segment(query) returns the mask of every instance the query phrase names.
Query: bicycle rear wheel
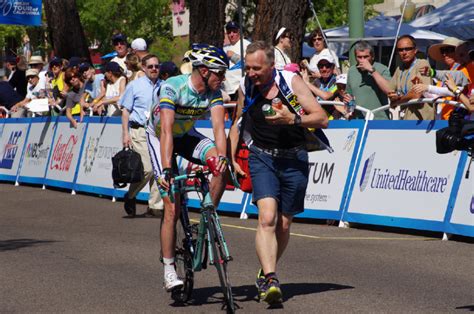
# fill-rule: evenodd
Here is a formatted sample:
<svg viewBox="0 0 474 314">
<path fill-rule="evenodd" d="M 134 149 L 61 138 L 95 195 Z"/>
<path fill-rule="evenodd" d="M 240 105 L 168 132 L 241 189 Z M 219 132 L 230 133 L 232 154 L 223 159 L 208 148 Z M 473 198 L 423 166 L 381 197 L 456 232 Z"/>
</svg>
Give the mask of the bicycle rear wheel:
<svg viewBox="0 0 474 314">
<path fill-rule="evenodd" d="M 190 246 L 193 240 L 187 237 L 181 219 L 176 226 L 176 239 L 175 262 L 175 266 L 178 277 L 182 280 L 184 284 L 182 288 L 172 291 L 172 299 L 177 302 L 181 303 L 185 303 L 190 299 L 192 294 L 194 281 L 194 277 L 192 255 L 190 250 Z"/>
<path fill-rule="evenodd" d="M 218 273 L 222 291 L 224 295 L 225 306 L 227 313 L 235 313 L 235 306 L 233 297 L 232 293 L 232 289 L 229 278 L 227 270 L 227 262 L 222 243 L 219 236 L 218 226 L 216 221 L 212 215 L 209 215 L 208 218 L 210 237 L 209 241 L 210 241 L 212 249 L 214 261 L 214 265 Z"/>
</svg>

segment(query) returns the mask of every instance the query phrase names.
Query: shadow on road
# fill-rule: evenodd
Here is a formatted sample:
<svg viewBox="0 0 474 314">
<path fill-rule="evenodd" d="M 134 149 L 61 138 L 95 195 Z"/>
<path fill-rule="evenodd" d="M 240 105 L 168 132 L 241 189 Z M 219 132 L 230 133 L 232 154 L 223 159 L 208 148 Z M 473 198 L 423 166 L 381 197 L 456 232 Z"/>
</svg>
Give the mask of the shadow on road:
<svg viewBox="0 0 474 314">
<path fill-rule="evenodd" d="M 46 244 L 52 243 L 57 241 L 44 240 L 26 239 L 11 239 L 9 240 L 0 240 L 0 252 L 15 250 L 18 250 L 24 248 Z"/>
<path fill-rule="evenodd" d="M 353 289 L 353 286 L 342 285 L 330 283 L 290 283 L 288 284 L 283 284 L 281 288 L 283 293 L 283 300 L 284 302 L 296 296 L 320 293 L 328 291 L 334 291 L 346 289 Z M 205 304 L 223 303 L 223 297 L 221 287 L 208 287 L 204 288 L 193 289 L 192 299 L 186 304 L 190 306 L 197 306 Z M 235 302 L 238 304 L 242 302 L 254 301 L 257 302 L 257 290 L 255 285 L 246 285 L 244 286 L 232 287 Z M 183 304 L 171 304 L 174 306 L 183 306 Z"/>
<path fill-rule="evenodd" d="M 457 309 L 465 309 L 471 312 L 474 312 L 474 305 L 467 305 L 465 306 L 461 306 L 455 308 Z"/>
</svg>

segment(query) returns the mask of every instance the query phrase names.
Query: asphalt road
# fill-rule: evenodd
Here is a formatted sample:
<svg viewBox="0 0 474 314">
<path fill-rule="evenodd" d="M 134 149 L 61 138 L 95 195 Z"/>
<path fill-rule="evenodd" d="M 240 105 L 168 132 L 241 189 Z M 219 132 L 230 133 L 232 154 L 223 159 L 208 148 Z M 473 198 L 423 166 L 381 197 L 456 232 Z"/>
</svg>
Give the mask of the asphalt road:
<svg viewBox="0 0 474 314">
<path fill-rule="evenodd" d="M 25 186 L 16 187 L 4 182 L 0 187 L 0 313 L 64 312 L 99 313 L 164 312 L 220 313 L 222 299 L 216 272 L 212 267 L 196 274 L 194 295 L 190 303 L 184 306 L 176 306 L 162 287 L 162 267 L 159 261 L 159 219 L 138 217 L 134 219 L 125 218 L 121 202 L 114 203 L 107 199 Z M 243 220 L 233 217 L 223 216 L 224 231 L 234 259 L 229 266 L 235 298 L 243 313 L 254 313 L 266 310 L 289 313 L 333 313 L 337 312 L 390 313 L 457 313 L 474 311 L 474 255 L 473 244 L 466 241 L 441 241 L 439 237 L 355 229 L 344 229 L 318 224 L 295 223 L 292 228 L 293 236 L 278 269 L 285 301 L 281 308 L 271 309 L 256 301 L 255 277 L 258 266 L 254 248 L 256 219 Z M 139 212 L 145 211 L 145 205 L 139 204 Z"/>
</svg>

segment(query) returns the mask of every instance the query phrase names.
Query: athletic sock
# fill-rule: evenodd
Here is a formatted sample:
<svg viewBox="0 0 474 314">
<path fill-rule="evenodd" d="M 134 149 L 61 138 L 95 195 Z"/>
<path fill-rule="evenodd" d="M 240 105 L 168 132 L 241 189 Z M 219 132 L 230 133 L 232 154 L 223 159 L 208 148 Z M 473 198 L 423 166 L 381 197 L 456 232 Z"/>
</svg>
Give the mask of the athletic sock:
<svg viewBox="0 0 474 314">
<path fill-rule="evenodd" d="M 174 272 L 175 272 L 175 259 L 173 258 L 163 258 L 164 268 L 164 272 L 166 276 L 167 273 Z"/>
<path fill-rule="evenodd" d="M 265 279 L 273 278 L 277 278 L 276 274 L 275 272 L 271 272 L 266 274 L 265 275 Z"/>
</svg>

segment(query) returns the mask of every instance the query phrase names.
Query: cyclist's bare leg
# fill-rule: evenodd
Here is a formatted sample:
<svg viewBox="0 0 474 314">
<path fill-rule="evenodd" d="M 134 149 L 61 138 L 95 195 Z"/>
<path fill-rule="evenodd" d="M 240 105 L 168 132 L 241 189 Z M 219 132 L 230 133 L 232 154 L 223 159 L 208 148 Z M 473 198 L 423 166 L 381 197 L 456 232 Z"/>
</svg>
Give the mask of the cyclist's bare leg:
<svg viewBox="0 0 474 314">
<path fill-rule="evenodd" d="M 180 214 L 180 206 L 176 207 L 175 205 L 180 203 L 179 195 L 178 192 L 175 196 L 175 201 L 173 204 L 168 196 L 163 198 L 164 206 L 164 211 L 161 229 L 161 246 L 162 250 L 163 258 L 173 258 L 175 253 L 175 236 L 176 224 Z"/>
<path fill-rule="evenodd" d="M 292 222 L 293 218 L 293 216 L 280 213 L 278 213 L 278 219 L 276 229 L 276 234 L 278 249 L 277 257 L 277 261 L 280 259 L 288 244 L 290 236 L 290 226 Z"/>
<path fill-rule="evenodd" d="M 225 184 L 226 172 L 225 172 L 218 176 L 215 176 L 211 179 L 210 186 L 209 185 L 210 190 L 211 198 L 215 208 L 217 208 L 225 189 Z M 218 157 L 217 156 L 217 151 L 215 148 L 211 148 L 206 154 L 206 159 L 207 159 L 212 156 Z"/>
<path fill-rule="evenodd" d="M 258 211 L 258 223 L 256 235 L 256 249 L 259 260 L 264 273 L 266 274 L 276 271 L 276 265 L 278 253 L 278 243 L 276 233 L 277 229 L 278 211 L 277 207 L 278 205 L 277 201 L 273 198 L 264 198 L 257 201 Z"/>
</svg>

